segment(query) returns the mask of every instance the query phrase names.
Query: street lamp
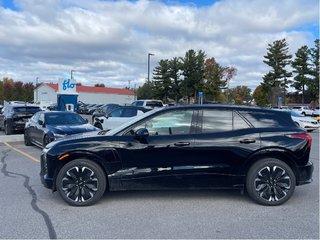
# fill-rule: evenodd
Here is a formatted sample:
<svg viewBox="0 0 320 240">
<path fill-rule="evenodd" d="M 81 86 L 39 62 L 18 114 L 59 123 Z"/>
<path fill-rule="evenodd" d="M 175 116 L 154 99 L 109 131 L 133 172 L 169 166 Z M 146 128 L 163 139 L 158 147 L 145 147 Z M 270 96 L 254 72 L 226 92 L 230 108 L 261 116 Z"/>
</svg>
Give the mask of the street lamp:
<svg viewBox="0 0 320 240">
<path fill-rule="evenodd" d="M 39 77 L 36 77 L 36 87 L 35 85 L 36 89 L 36 94 L 35 103 L 39 102 L 38 101 L 38 83 Z"/>
<path fill-rule="evenodd" d="M 148 98 L 152 97 L 151 96 L 150 81 L 150 56 L 154 56 L 154 54 L 150 53 L 148 53 L 148 81 L 147 79 L 148 83 Z"/>
<path fill-rule="evenodd" d="M 71 75 L 70 73 L 71 77 L 70 80 L 74 79 L 73 78 L 73 72 L 75 72 L 75 70 L 71 70 Z"/>
</svg>

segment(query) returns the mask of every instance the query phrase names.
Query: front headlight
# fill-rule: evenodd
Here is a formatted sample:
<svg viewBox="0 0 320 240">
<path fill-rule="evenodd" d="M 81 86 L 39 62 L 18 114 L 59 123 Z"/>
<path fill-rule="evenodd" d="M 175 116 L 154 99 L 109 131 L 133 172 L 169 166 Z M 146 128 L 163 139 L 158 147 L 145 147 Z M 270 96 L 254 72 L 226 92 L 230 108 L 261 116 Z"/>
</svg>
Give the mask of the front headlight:
<svg viewBox="0 0 320 240">
<path fill-rule="evenodd" d="M 66 136 L 66 134 L 63 134 L 53 133 L 53 135 L 55 139 L 62 138 Z"/>
</svg>

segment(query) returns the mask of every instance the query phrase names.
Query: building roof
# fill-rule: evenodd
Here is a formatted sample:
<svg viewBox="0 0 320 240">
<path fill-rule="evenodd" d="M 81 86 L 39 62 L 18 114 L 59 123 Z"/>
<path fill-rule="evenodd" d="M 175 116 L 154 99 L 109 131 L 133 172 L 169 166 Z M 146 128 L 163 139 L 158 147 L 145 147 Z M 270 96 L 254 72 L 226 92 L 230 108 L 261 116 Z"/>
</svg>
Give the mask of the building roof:
<svg viewBox="0 0 320 240">
<path fill-rule="evenodd" d="M 127 89 L 116 88 L 102 87 L 86 86 L 78 85 L 76 86 L 76 90 L 77 92 L 96 93 L 114 94 L 125 95 L 134 95 L 134 91 Z M 57 92 L 58 90 L 58 84 L 50 83 L 43 83 L 48 86 Z"/>
</svg>

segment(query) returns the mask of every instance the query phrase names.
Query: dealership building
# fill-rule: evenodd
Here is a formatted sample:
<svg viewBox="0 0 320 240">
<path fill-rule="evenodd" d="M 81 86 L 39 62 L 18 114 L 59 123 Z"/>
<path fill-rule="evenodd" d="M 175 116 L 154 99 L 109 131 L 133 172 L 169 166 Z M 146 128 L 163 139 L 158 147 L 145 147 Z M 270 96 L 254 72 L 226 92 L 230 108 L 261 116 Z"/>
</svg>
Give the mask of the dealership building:
<svg viewBox="0 0 320 240">
<path fill-rule="evenodd" d="M 90 104 L 99 104 L 116 103 L 122 105 L 130 104 L 136 99 L 134 91 L 127 89 L 114 88 L 104 87 L 98 87 L 88 86 L 76 85 L 76 92 L 78 96 L 78 101 Z M 53 103 L 57 103 L 57 96 L 59 89 L 59 85 L 52 83 L 43 83 L 36 88 L 35 88 L 34 92 L 34 96 L 35 102 L 39 103 L 42 105 L 48 105 Z"/>
</svg>

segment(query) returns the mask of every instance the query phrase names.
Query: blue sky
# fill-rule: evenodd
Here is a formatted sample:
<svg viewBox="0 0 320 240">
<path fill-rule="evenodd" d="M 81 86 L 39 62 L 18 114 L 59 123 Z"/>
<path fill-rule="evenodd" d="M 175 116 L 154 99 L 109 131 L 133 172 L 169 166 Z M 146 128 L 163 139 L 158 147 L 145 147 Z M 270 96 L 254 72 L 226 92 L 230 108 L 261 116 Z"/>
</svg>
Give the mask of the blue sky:
<svg viewBox="0 0 320 240">
<path fill-rule="evenodd" d="M 65 0 L 0 0 L 0 79 L 8 77 L 25 82 L 34 82 L 37 77 L 44 82 L 55 82 L 65 72 L 75 69 L 75 79 L 85 85 L 92 85 L 99 83 L 114 87 L 126 87 L 129 80 L 132 85 L 141 85 L 146 81 L 147 57 L 149 52 L 155 53 L 151 60 L 151 68 L 155 67 L 161 59 L 169 59 L 182 56 L 190 49 L 206 51 L 207 57 L 214 57 L 223 66 L 233 66 L 238 70 L 235 78 L 231 80 L 230 86 L 245 85 L 253 89 L 261 83 L 263 75 L 270 70 L 262 61 L 269 43 L 286 37 L 290 52 L 293 56 L 298 48 L 305 45 L 313 48 L 315 39 L 319 37 L 319 0 L 229 0 L 209 1 L 169 0 L 155 1 L 141 0 L 137 1 Z"/>
</svg>

